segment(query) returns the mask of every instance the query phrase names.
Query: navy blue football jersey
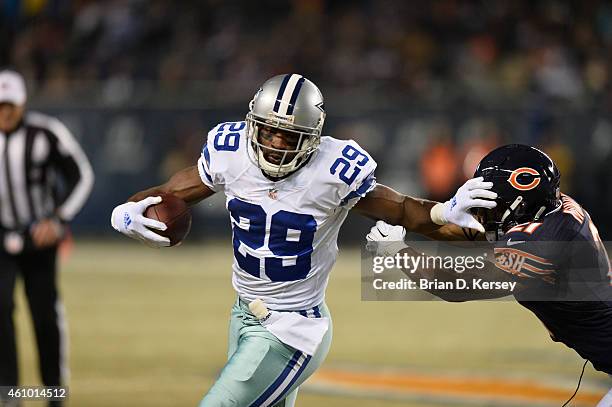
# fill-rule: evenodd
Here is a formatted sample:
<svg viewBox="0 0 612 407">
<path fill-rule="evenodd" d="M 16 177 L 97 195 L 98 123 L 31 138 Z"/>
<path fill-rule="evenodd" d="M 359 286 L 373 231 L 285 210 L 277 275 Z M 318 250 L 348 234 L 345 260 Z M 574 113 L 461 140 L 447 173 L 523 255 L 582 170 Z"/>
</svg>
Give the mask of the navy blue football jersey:
<svg viewBox="0 0 612 407">
<path fill-rule="evenodd" d="M 495 245 L 496 267 L 512 275 L 522 288 L 514 294 L 519 303 L 534 313 L 548 329 L 553 340 L 564 343 L 592 363 L 596 369 L 612 375 L 612 290 L 610 262 L 597 230 L 588 213 L 570 197 L 563 195 L 561 207 L 536 222 L 520 225 L 509 230 Z"/>
</svg>

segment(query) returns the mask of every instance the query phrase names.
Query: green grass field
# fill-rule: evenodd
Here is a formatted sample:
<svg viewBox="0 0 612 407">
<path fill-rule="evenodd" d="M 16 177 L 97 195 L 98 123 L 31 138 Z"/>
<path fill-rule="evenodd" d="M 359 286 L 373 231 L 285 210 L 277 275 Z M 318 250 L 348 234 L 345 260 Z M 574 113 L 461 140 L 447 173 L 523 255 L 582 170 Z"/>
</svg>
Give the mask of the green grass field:
<svg viewBox="0 0 612 407">
<path fill-rule="evenodd" d="M 71 382 L 70 406 L 195 406 L 214 380 L 225 361 L 228 314 L 235 297 L 230 280 L 231 249 L 229 244 L 191 244 L 172 249 L 152 250 L 126 239 L 117 238 L 115 243 L 79 242 L 61 268 L 61 287 L 69 321 Z M 331 278 L 326 299 L 334 317 L 334 343 L 323 368 L 378 372 L 394 369 L 401 371 L 472 376 L 502 375 L 506 377 L 553 379 L 572 392 L 582 365 L 581 360 L 573 351 L 550 341 L 545 330 L 529 312 L 512 302 L 483 302 L 456 304 L 437 302 L 361 302 L 360 297 L 359 251 L 343 250 Z M 355 392 L 305 385 L 296 405 L 349 407 L 458 405 L 451 401 L 421 400 L 409 397 L 392 400 L 384 394 L 368 393 L 367 389 Z M 20 290 L 17 313 L 22 384 L 38 384 L 35 350 L 26 306 Z M 601 390 L 608 378 L 588 367 L 584 386 Z M 26 406 L 42 405 L 33 401 Z"/>
</svg>

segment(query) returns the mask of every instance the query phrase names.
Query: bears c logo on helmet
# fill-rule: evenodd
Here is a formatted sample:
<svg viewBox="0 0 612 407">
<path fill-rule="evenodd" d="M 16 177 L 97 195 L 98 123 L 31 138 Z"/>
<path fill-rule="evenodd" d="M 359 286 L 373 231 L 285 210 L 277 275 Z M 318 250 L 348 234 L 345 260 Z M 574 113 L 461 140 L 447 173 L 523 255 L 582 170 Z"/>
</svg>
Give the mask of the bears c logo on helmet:
<svg viewBox="0 0 612 407">
<path fill-rule="evenodd" d="M 519 190 L 524 191 L 531 190 L 539 185 L 541 176 L 535 169 L 527 167 L 522 167 L 513 171 L 507 181 L 515 188 Z M 519 176 L 524 174 L 528 174 L 534 176 L 530 183 L 523 183 L 519 182 Z"/>
</svg>

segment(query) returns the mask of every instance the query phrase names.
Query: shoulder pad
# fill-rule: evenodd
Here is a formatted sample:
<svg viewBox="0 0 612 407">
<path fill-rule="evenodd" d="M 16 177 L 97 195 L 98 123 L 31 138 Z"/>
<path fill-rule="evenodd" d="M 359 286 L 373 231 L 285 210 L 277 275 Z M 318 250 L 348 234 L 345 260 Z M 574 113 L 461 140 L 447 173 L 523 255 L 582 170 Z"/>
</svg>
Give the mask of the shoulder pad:
<svg viewBox="0 0 612 407">
<path fill-rule="evenodd" d="M 375 179 L 374 174 L 377 164 L 373 158 L 353 140 L 340 140 L 329 137 L 323 137 L 321 142 L 319 159 L 322 167 L 320 170 L 325 175 L 326 183 L 334 184 L 334 199 L 338 205 L 345 205 L 349 204 L 354 205 L 360 197 L 365 196 L 375 185 Z"/>
<path fill-rule="evenodd" d="M 248 160 L 244 160 L 246 153 L 247 144 L 246 131 L 246 122 L 242 121 L 240 122 L 226 122 L 218 124 L 209 131 L 206 142 L 203 147 L 200 158 L 198 161 L 198 170 L 203 183 L 213 190 L 218 191 L 229 180 L 236 176 L 242 169 Z"/>
</svg>

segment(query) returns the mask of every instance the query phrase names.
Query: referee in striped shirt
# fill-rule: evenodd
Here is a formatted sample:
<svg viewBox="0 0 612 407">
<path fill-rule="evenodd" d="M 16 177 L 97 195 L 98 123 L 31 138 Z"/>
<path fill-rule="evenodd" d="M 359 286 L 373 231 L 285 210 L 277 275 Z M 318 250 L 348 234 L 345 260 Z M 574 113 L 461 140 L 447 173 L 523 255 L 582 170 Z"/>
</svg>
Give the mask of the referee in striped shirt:
<svg viewBox="0 0 612 407">
<path fill-rule="evenodd" d="M 57 119 L 33 112 L 25 113 L 26 89 L 22 76 L 15 71 L 3 70 L 0 74 L 0 386 L 14 386 L 18 384 L 18 372 L 14 324 L 13 319 L 15 282 L 18 276 L 23 280 L 35 331 L 39 357 L 39 367 L 43 384 L 49 386 L 67 384 L 67 367 L 64 362 L 66 338 L 64 315 L 56 284 L 56 260 L 57 248 L 64 235 L 65 226 L 80 210 L 89 196 L 93 183 L 93 174 L 89 161 L 68 129 Z M 59 406 L 58 402 L 50 402 L 49 406 Z"/>
</svg>

